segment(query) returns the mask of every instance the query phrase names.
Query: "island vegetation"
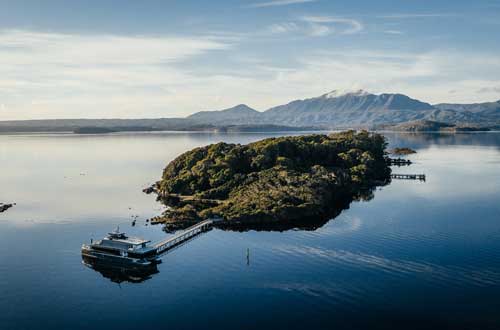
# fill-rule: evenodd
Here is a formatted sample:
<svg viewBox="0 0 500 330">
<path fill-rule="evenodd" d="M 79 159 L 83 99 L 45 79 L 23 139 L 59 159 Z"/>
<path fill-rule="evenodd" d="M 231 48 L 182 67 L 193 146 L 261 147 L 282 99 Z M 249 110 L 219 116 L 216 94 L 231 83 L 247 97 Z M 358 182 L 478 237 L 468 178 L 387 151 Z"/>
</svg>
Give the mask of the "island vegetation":
<svg viewBox="0 0 500 330">
<path fill-rule="evenodd" d="M 378 129 L 383 130 L 391 131 L 414 132 L 437 132 L 450 133 L 471 132 L 490 131 L 490 128 L 476 125 L 453 124 L 442 122 L 427 120 L 417 120 L 394 125 L 383 125 Z"/>
<path fill-rule="evenodd" d="M 391 150 L 391 154 L 399 156 L 403 156 L 413 154 L 417 153 L 416 152 L 416 151 L 410 148 L 406 147 L 398 147 Z"/>
<path fill-rule="evenodd" d="M 103 127 L 78 127 L 73 130 L 74 135 L 75 134 L 104 134 L 117 132 L 117 130 L 111 128 Z"/>
<path fill-rule="evenodd" d="M 165 223 L 167 229 L 180 228 L 210 217 L 220 217 L 219 226 L 237 227 L 274 226 L 284 229 L 295 227 L 317 227 L 336 215 L 354 199 L 371 198 L 373 189 L 377 186 L 386 184 L 390 179 L 390 171 L 385 158 L 386 141 L 382 135 L 365 132 L 348 131 L 327 135 L 318 134 L 302 136 L 270 138 L 246 145 L 219 143 L 197 148 L 183 154 L 168 164 L 163 173 L 162 179 L 151 188 L 168 207 L 162 215 L 152 219 L 152 223 Z"/>
</svg>

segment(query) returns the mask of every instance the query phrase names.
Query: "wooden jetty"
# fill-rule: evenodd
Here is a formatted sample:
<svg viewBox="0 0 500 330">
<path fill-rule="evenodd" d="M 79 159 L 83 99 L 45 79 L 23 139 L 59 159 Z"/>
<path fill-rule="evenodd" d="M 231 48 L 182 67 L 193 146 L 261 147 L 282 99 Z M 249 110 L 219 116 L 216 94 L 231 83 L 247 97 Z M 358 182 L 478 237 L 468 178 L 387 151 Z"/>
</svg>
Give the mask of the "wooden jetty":
<svg viewBox="0 0 500 330">
<path fill-rule="evenodd" d="M 412 164 L 411 160 L 407 159 L 399 158 L 387 158 L 386 160 L 388 164 L 388 165 L 405 166 L 410 165 Z"/>
<path fill-rule="evenodd" d="M 212 229 L 213 223 L 218 220 L 209 219 L 201 222 L 190 227 L 185 230 L 179 234 L 168 238 L 153 245 L 156 250 L 157 255 L 163 254 L 169 251 L 187 241 L 204 232 L 208 231 Z"/>
<path fill-rule="evenodd" d="M 412 180 L 416 180 L 425 181 L 426 179 L 426 175 L 424 174 L 391 174 L 391 179 L 395 179 Z"/>
</svg>

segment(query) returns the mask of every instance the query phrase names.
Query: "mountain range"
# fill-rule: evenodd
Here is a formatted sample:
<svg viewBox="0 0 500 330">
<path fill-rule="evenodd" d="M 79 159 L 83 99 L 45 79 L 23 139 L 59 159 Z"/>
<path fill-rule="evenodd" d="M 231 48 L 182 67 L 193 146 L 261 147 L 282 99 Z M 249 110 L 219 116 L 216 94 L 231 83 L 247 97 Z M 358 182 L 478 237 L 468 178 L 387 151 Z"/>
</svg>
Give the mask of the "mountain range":
<svg viewBox="0 0 500 330">
<path fill-rule="evenodd" d="M 345 92 L 334 91 L 312 98 L 297 100 L 262 111 L 258 111 L 244 104 L 222 110 L 197 112 L 185 118 L 133 119 L 70 119 L 14 121 L 0 121 L 0 132 L 53 131 L 77 131 L 84 126 L 85 131 L 92 132 L 92 128 L 110 128 L 114 131 L 161 130 L 203 130 L 226 129 L 230 127 L 244 127 L 257 130 L 262 126 L 267 130 L 289 128 L 320 128 L 324 129 L 341 128 L 376 128 L 418 121 L 430 121 L 459 126 L 474 126 L 500 128 L 500 101 L 470 104 L 462 104 L 442 103 L 433 105 L 402 94 L 373 94 L 363 90 Z"/>
<path fill-rule="evenodd" d="M 257 124 L 267 124 L 295 126 L 318 126 L 331 128 L 352 127 L 371 127 L 379 125 L 396 124 L 418 120 L 429 120 L 453 124 L 474 125 L 488 125 L 497 124 L 500 120 L 500 101 L 494 102 L 474 104 L 438 104 L 434 105 L 414 99 L 402 94 L 374 94 L 361 90 L 343 93 L 335 91 L 312 98 L 301 100 L 296 100 L 284 105 L 280 105 L 261 112 L 242 104 L 235 107 L 219 111 L 201 111 L 186 118 L 200 124 L 224 125 Z"/>
</svg>

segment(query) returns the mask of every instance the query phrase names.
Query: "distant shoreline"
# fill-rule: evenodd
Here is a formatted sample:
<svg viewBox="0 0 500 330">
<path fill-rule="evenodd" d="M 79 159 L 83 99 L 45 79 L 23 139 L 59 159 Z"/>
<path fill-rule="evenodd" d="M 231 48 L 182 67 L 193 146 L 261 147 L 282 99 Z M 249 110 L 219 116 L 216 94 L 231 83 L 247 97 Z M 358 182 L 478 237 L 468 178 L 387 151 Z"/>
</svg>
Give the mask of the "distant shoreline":
<svg viewBox="0 0 500 330">
<path fill-rule="evenodd" d="M 197 112 L 185 117 L 171 117 L 122 119 L 118 118 L 100 119 L 47 119 L 25 120 L 0 120 L 0 133 L 35 132 L 72 132 L 82 134 L 105 134 L 117 132 L 180 131 L 231 132 L 333 131 L 337 130 L 364 129 L 372 131 L 446 131 L 457 132 L 500 130 L 500 101 L 466 104 L 454 104 L 450 103 L 432 104 L 415 99 L 403 94 L 395 93 L 374 94 L 363 90 L 347 91 L 336 90 L 316 97 L 294 100 L 286 104 L 278 105 L 263 111 L 258 111 L 243 103 L 227 109 Z"/>
<path fill-rule="evenodd" d="M 256 130 L 240 131 L 228 131 L 206 130 L 160 130 L 126 131 L 116 131 L 104 133 L 76 133 L 73 131 L 0 131 L 0 136 L 42 135 L 80 136 L 95 136 L 137 134 L 145 134 L 149 133 L 153 134 L 170 133 L 197 133 L 226 134 L 240 134 L 263 133 L 267 133 L 271 134 L 276 133 L 300 133 L 333 132 L 346 130 L 341 128 L 333 128 L 331 129 L 307 129 L 285 130 L 260 131 Z M 500 129 L 481 130 L 471 131 L 442 131 L 437 130 L 429 131 L 410 131 L 400 130 L 378 129 L 368 129 L 369 132 L 386 133 L 417 134 L 447 134 L 451 135 L 460 134 L 495 133 L 500 133 Z"/>
<path fill-rule="evenodd" d="M 149 120 L 77 120 L 30 121 L 10 122 L 0 121 L 0 134 L 55 134 L 96 135 L 124 133 L 171 132 L 233 133 L 273 133 L 296 132 L 326 132 L 352 130 L 366 130 L 374 132 L 420 132 L 461 133 L 480 132 L 499 131 L 500 127 L 496 125 L 487 126 L 469 125 L 461 125 L 425 120 L 412 121 L 394 124 L 343 126 L 338 127 L 325 125 L 311 126 L 294 126 L 267 124 L 230 124 L 226 125 L 204 124 L 194 124 L 183 121 L 177 122 L 172 122 L 168 119 L 158 119 L 155 125 Z"/>
</svg>

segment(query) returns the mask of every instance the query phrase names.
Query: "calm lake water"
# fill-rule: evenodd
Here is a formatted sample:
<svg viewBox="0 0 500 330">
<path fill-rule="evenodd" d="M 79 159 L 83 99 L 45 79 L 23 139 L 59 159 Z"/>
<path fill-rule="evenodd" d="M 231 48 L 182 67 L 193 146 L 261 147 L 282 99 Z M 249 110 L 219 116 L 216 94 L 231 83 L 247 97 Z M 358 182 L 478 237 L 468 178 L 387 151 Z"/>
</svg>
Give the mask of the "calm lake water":
<svg viewBox="0 0 500 330">
<path fill-rule="evenodd" d="M 416 163 L 410 167 L 394 168 L 393 173 L 426 173 L 427 182 L 397 181 L 376 191 L 374 200 L 366 202 L 354 202 L 336 218 L 314 231 L 293 230 L 282 232 L 237 232 L 213 230 L 164 256 L 157 273 L 137 283 L 83 266 L 80 255 L 81 244 L 103 236 L 118 225 L 129 234 L 157 240 L 167 237 L 160 226 L 147 226 L 145 219 L 160 213 L 162 209 L 152 196 L 142 194 L 141 189 L 159 179 L 164 166 L 182 152 L 197 146 L 220 141 L 246 143 L 272 135 L 266 134 L 157 133 L 92 136 L 60 135 L 0 135 L 0 202 L 17 202 L 15 207 L 0 215 L 0 329 L 143 329 L 150 328 L 189 329 L 196 328 L 229 329 L 406 329 L 410 328 L 433 329 L 499 329 L 500 322 L 500 133 L 447 135 L 433 134 L 386 134 L 391 145 L 412 147 L 419 152 L 410 158 Z M 132 227 L 132 216 L 138 216 L 137 225 Z"/>
</svg>

